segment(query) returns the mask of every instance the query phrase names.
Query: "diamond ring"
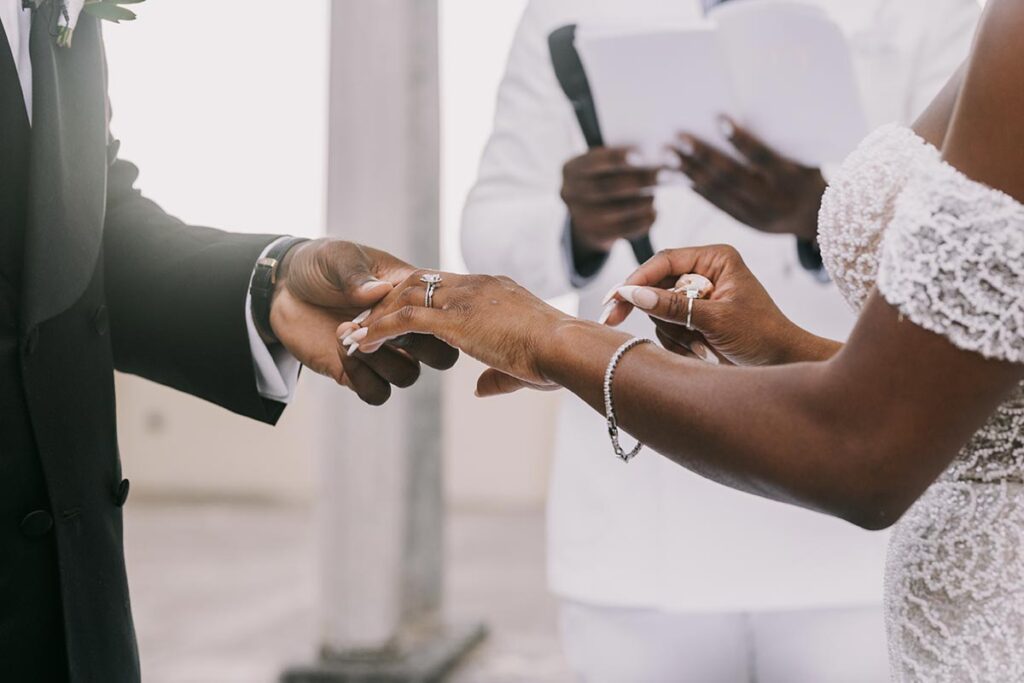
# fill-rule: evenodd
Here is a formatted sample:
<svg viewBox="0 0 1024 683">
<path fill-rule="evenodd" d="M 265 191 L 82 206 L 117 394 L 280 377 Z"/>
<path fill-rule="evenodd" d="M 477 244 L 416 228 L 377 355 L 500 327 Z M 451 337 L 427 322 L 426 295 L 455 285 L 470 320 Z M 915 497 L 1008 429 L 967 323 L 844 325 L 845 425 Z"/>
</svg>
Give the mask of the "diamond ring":
<svg viewBox="0 0 1024 683">
<path fill-rule="evenodd" d="M 443 279 L 439 273 L 427 273 L 420 276 L 420 281 L 426 284 L 425 303 L 425 307 L 432 308 L 432 302 L 435 289 L 440 285 Z"/>
</svg>

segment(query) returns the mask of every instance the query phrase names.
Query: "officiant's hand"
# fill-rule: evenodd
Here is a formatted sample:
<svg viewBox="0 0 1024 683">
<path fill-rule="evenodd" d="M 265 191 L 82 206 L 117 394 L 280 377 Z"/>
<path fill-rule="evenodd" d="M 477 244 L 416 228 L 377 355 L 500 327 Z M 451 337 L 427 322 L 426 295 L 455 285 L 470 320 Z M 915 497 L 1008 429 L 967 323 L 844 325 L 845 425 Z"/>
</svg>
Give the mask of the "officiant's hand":
<svg viewBox="0 0 1024 683">
<path fill-rule="evenodd" d="M 682 134 L 673 147 L 680 160 L 682 172 L 690 178 L 694 190 L 714 205 L 737 220 L 757 230 L 768 233 L 792 234 L 807 240 L 815 240 L 817 235 L 817 219 L 822 197 L 827 185 L 819 169 L 801 165 L 782 156 L 762 141 L 724 115 L 720 119 L 721 131 L 741 157 L 740 161 L 692 135 Z"/>
<path fill-rule="evenodd" d="M 579 261 L 592 254 L 603 254 L 609 251 L 618 239 L 633 239 L 647 235 L 655 220 L 654 193 L 659 169 L 644 165 L 635 152 L 623 147 L 598 147 L 568 161 L 563 168 L 562 198 L 569 210 L 574 249 Z"/>
<path fill-rule="evenodd" d="M 438 369 L 449 369 L 458 359 L 458 351 L 432 337 L 417 335 L 395 339 L 371 357 L 358 353 L 351 355 L 338 353 L 336 330 L 340 324 L 350 321 L 379 302 L 415 270 L 412 266 L 385 252 L 345 241 L 321 239 L 300 244 L 289 251 L 280 265 L 270 316 L 271 327 L 278 340 L 304 365 L 352 389 L 365 402 L 375 405 L 383 404 L 390 396 L 392 386 L 407 387 L 419 378 L 421 362 Z"/>
<path fill-rule="evenodd" d="M 431 334 L 501 372 L 486 372 L 478 383 L 478 394 L 485 395 L 503 393 L 525 387 L 540 389 L 556 388 L 540 370 L 540 358 L 559 343 L 552 338 L 554 330 L 566 322 L 597 326 L 592 323 L 582 323 L 548 305 L 508 278 L 476 275 L 441 274 L 443 279 L 433 295 L 432 308 L 425 307 L 425 284 L 419 280 L 422 273 L 415 273 L 382 301 L 360 327 L 354 323 L 342 326 L 343 345 L 358 344 L 361 353 L 375 355 L 385 344 L 410 333 Z M 498 391 L 492 382 L 500 382 L 503 389 Z"/>
<path fill-rule="evenodd" d="M 616 298 L 619 302 L 609 316 L 608 325 L 619 325 L 635 307 L 650 316 L 656 326 L 657 335 L 667 350 L 708 361 L 742 365 L 775 365 L 801 361 L 824 360 L 838 351 L 839 344 L 811 334 L 790 321 L 776 305 L 764 287 L 750 271 L 735 248 L 725 245 L 664 250 L 637 269 L 618 290 Z M 690 318 L 693 330 L 685 327 L 690 302 L 683 292 L 671 291 L 681 274 L 700 273 L 715 285 L 707 297 L 694 300 Z"/>
</svg>

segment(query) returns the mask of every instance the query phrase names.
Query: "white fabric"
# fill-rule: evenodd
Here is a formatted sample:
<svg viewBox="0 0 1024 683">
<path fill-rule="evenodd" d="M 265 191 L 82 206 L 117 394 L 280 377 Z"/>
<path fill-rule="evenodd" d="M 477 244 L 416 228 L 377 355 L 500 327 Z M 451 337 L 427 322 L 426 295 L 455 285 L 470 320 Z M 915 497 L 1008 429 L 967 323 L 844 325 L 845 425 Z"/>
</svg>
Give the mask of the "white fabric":
<svg viewBox="0 0 1024 683">
<path fill-rule="evenodd" d="M 883 683 L 889 680 L 883 616 L 880 607 L 868 607 L 772 612 L 693 615 L 652 610 L 606 607 L 565 601 L 560 608 L 560 622 L 563 648 L 572 673 L 582 683 L 801 683 Z"/>
<path fill-rule="evenodd" d="M 1024 319 L 1024 205 L 1004 193 L 973 181 L 942 160 L 939 151 L 906 128 L 889 125 L 870 135 L 844 165 L 822 203 L 820 227 L 823 254 L 854 306 L 862 306 L 877 274 L 877 290 L 909 321 L 942 336 L 961 349 L 999 360 L 1024 362 L 1021 330 Z M 886 617 L 894 681 L 948 683 L 1024 680 L 1024 401 L 1024 383 L 1013 390 L 939 477 L 894 526 L 886 567 Z"/>
<path fill-rule="evenodd" d="M 257 331 L 252 317 L 251 304 L 251 295 L 247 291 L 245 303 L 245 316 L 250 348 L 253 357 L 258 391 L 263 398 L 285 403 L 289 403 L 293 397 L 301 368 L 299 361 L 280 344 L 271 349 L 263 341 Z M 269 245 L 261 254 L 262 259 L 274 246 L 289 237 L 282 237 Z"/>
<path fill-rule="evenodd" d="M 552 589 L 560 596 L 588 603 L 677 610 L 736 611 L 877 603 L 880 599 L 885 535 L 865 533 L 844 523 L 742 494 L 705 481 L 647 450 L 627 466 L 613 459 L 602 417 L 571 396 L 562 405 L 548 508 L 549 577 Z M 463 215 L 462 242 L 465 260 L 472 271 L 508 274 L 545 298 L 573 292 L 561 244 L 567 213 L 559 197 L 562 164 L 586 149 L 574 117 L 550 67 L 546 37 L 554 27 L 588 18 L 615 19 L 643 13 L 701 13 L 700 3 L 683 0 L 534 0 L 527 5 L 499 92 L 494 129 Z M 974 0 L 817 0 L 835 16 L 850 38 L 870 124 L 912 120 L 928 103 L 967 54 L 979 10 Z M 657 193 L 658 220 L 651 233 L 655 248 L 727 242 L 736 245 L 783 310 L 798 323 L 824 336 L 844 339 L 854 319 L 833 287 L 823 286 L 799 266 L 792 237 L 760 235 L 735 223 L 681 186 L 666 186 Z M 616 245 L 603 271 L 579 292 L 581 318 L 596 319 L 603 295 L 637 266 L 627 244 Z M 652 335 L 653 329 L 640 315 L 624 327 L 633 334 Z"/>
<path fill-rule="evenodd" d="M 250 348 L 253 357 L 255 377 L 258 391 L 263 398 L 286 403 L 290 402 L 297 384 L 300 368 L 299 362 L 280 345 L 271 350 L 261 339 L 252 320 L 251 299 L 247 292 L 245 303 L 245 316 Z M 0 18 L 13 54 L 24 96 L 30 123 L 32 119 L 32 76 L 29 46 L 31 12 L 22 8 L 22 0 L 0 0 Z M 262 253 L 267 254 L 273 243 Z"/>
<path fill-rule="evenodd" d="M 32 84 L 31 65 L 29 49 L 29 40 L 31 24 L 31 12 L 22 9 L 22 0 L 0 0 L 0 23 L 5 31 L 22 88 L 28 119 L 32 121 Z"/>
<path fill-rule="evenodd" d="M 896 201 L 893 218 L 883 240 L 877 285 L 883 296 L 907 318 L 926 329 L 945 336 L 959 348 L 979 353 L 987 358 L 1024 363 L 1024 205 L 1004 193 L 971 180 L 947 163 L 934 159 L 918 170 Z"/>
</svg>

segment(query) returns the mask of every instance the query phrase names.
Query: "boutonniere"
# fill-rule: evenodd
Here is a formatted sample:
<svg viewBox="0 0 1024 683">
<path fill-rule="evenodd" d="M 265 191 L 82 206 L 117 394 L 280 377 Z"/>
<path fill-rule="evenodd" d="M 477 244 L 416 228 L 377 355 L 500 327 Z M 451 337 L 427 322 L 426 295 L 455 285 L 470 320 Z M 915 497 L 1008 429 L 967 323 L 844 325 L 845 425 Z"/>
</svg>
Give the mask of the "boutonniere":
<svg viewBox="0 0 1024 683">
<path fill-rule="evenodd" d="M 99 18 L 117 23 L 135 19 L 136 14 L 122 5 L 141 3 L 145 0 L 23 0 L 23 7 L 35 10 L 51 2 L 57 14 L 56 39 L 58 46 L 65 47 L 71 47 L 73 33 L 80 15 L 83 11 Z"/>
</svg>

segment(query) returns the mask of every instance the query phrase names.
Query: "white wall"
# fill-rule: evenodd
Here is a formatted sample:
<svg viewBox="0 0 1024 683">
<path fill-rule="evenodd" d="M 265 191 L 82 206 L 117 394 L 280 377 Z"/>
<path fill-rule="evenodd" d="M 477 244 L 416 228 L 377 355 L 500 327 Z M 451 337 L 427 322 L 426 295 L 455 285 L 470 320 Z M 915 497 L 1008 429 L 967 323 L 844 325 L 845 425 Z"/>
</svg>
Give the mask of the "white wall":
<svg viewBox="0 0 1024 683">
<path fill-rule="evenodd" d="M 289 3 L 255 0 L 242 4 L 190 0 L 154 1 L 135 6 L 139 20 L 106 28 L 115 134 L 123 140 L 122 154 L 141 165 L 140 186 L 173 213 L 190 222 L 245 231 L 319 236 L 323 229 L 325 168 L 328 0 L 293 0 Z M 277 428 L 262 426 L 137 378 L 118 377 L 119 415 L 124 466 L 137 494 L 308 499 L 314 490 L 313 437 L 316 393 L 307 386 L 318 378 L 304 377 L 297 396 Z M 467 360 L 446 377 L 446 471 L 449 499 L 457 505 L 517 507 L 540 505 L 545 491 L 553 418 L 553 395 L 525 395 L 483 402 L 471 396 L 478 368 Z M 490 128 L 496 88 L 523 0 L 442 0 L 443 195 L 442 199 L 443 259 L 445 268 L 462 270 L 457 234 L 461 204 L 475 176 L 478 157 Z M 337 400 L 355 400 L 339 391 Z"/>
</svg>

